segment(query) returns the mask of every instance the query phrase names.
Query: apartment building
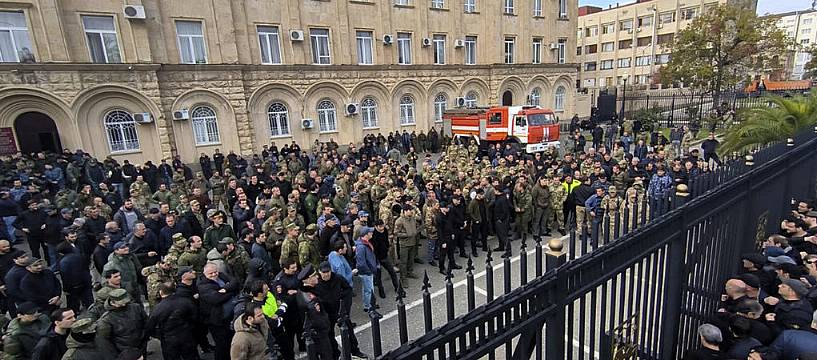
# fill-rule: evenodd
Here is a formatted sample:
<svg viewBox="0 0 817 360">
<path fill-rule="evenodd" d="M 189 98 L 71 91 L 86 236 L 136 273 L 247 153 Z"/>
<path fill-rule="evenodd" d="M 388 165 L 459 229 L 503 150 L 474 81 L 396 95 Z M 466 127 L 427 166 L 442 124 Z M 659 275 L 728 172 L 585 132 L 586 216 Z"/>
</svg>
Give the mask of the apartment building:
<svg viewBox="0 0 817 360">
<path fill-rule="evenodd" d="M 269 142 L 310 144 L 316 141 L 359 142 L 366 134 L 424 130 L 440 125 L 442 112 L 450 107 L 504 104 L 535 104 L 555 109 L 561 118 L 572 117 L 577 71 L 574 36 L 577 22 L 577 0 L 129 0 L 124 2 L 109 0 L 0 0 L 0 135 L 0 153 L 81 148 L 99 157 L 108 155 L 138 163 L 178 154 L 185 161 L 194 161 L 201 152 L 257 152 Z"/>
<path fill-rule="evenodd" d="M 733 2 L 729 0 L 640 0 L 635 3 L 607 8 L 584 6 L 579 9 L 576 53 L 580 67 L 579 74 L 579 88 L 594 88 L 620 86 L 626 78 L 629 86 L 648 87 L 653 83 L 653 75 L 661 65 L 668 63 L 671 57 L 669 46 L 674 40 L 676 34 L 699 15 L 720 3 Z M 741 1 L 740 5 L 756 8 L 756 1 Z"/>
<path fill-rule="evenodd" d="M 777 18 L 777 26 L 785 31 L 787 36 L 795 40 L 795 42 L 801 46 L 797 51 L 793 51 L 787 58 L 787 66 L 780 75 L 781 79 L 798 80 L 804 79 L 805 72 L 804 67 L 811 59 L 811 55 L 806 51 L 817 42 L 817 11 L 810 9 L 808 10 L 768 15 Z"/>
</svg>

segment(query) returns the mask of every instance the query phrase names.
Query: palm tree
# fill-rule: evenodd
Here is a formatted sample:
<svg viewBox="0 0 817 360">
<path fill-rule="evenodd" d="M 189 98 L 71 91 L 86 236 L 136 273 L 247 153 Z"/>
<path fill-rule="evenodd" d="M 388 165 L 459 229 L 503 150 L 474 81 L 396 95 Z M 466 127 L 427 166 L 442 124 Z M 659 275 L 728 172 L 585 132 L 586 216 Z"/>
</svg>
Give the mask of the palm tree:
<svg viewBox="0 0 817 360">
<path fill-rule="evenodd" d="M 736 123 L 726 131 L 725 140 L 718 150 L 723 154 L 728 154 L 734 152 L 746 152 L 752 147 L 778 141 L 783 141 L 806 129 L 810 129 L 817 124 L 817 92 L 812 92 L 808 95 L 787 98 L 776 96 L 769 96 L 767 105 L 755 106 L 742 111 L 742 121 Z"/>
</svg>

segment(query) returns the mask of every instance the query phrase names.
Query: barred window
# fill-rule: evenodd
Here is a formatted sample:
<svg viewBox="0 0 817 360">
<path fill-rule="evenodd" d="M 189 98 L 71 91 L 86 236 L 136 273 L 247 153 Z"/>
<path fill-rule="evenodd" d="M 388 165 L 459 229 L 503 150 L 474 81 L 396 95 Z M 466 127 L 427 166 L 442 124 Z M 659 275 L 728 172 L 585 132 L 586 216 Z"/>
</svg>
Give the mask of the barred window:
<svg viewBox="0 0 817 360">
<path fill-rule="evenodd" d="M 378 126 L 377 111 L 377 104 L 375 100 L 371 97 L 367 97 L 362 101 L 361 106 L 361 111 L 363 127 L 364 129 L 371 128 L 375 128 Z"/>
<path fill-rule="evenodd" d="M 288 110 L 286 106 L 279 102 L 274 102 L 268 108 L 268 117 L 270 128 L 270 137 L 290 136 L 288 117 Z"/>
<path fill-rule="evenodd" d="M 193 109 L 191 117 L 191 123 L 193 128 L 196 144 L 197 145 L 206 145 L 219 143 L 219 133 L 216 113 L 213 109 L 207 106 L 200 106 Z"/>
<path fill-rule="evenodd" d="M 326 99 L 319 102 L 317 109 L 319 120 L 319 128 L 320 132 L 331 132 L 337 130 L 336 111 L 335 104 L 331 101 Z"/>
<path fill-rule="evenodd" d="M 114 110 L 107 113 L 104 118 L 104 124 L 106 129 L 106 133 L 111 152 L 118 152 L 139 150 L 140 148 L 136 127 L 136 123 L 131 114 L 128 112 L 120 110 Z"/>
<path fill-rule="evenodd" d="M 468 108 L 473 108 L 477 106 L 478 100 L 478 94 L 474 91 L 470 91 L 466 94 L 465 99 L 465 106 Z"/>
</svg>

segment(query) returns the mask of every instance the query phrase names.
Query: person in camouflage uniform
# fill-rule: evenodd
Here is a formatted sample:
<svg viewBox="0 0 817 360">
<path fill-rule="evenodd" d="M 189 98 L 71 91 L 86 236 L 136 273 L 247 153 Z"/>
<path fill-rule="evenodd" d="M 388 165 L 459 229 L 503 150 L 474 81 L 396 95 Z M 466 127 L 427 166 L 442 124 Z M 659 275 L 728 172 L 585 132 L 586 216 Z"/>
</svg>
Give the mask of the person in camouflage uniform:
<svg viewBox="0 0 817 360">
<path fill-rule="evenodd" d="M 548 185 L 548 179 L 542 175 L 532 189 L 531 194 L 535 208 L 534 210 L 533 225 L 533 235 L 539 237 L 550 236 L 550 230 L 548 226 L 552 215 L 552 209 L 550 188 Z"/>
<path fill-rule="evenodd" d="M 177 264 L 178 267 L 188 266 L 192 268 L 197 272 L 203 271 L 203 268 L 207 261 L 207 252 L 203 247 L 203 240 L 198 236 L 191 236 L 189 247 L 178 257 Z"/>
<path fill-rule="evenodd" d="M 426 261 L 433 266 L 436 266 L 435 260 L 437 257 L 437 244 L 439 237 L 436 221 L 436 217 L 440 212 L 440 205 L 434 192 L 429 192 L 423 210 L 423 230 L 427 239 L 427 252 Z"/>
<path fill-rule="evenodd" d="M 166 203 L 170 204 L 172 194 L 167 188 L 167 186 L 163 183 L 161 183 L 158 190 L 151 196 L 151 201 L 156 204 Z"/>
<path fill-rule="evenodd" d="M 224 259 L 225 264 L 230 271 L 231 275 L 236 278 L 239 284 L 243 284 L 245 281 L 248 273 L 249 267 L 250 256 L 242 246 L 236 245 L 235 240 L 231 238 L 226 238 L 219 242 L 227 245 L 228 249 L 227 255 Z"/>
<path fill-rule="evenodd" d="M 285 228 L 291 224 L 295 224 L 300 230 L 304 230 L 306 228 L 306 224 L 302 215 L 297 213 L 297 209 L 294 205 L 287 208 L 287 216 L 282 219 L 282 223 Z"/>
<path fill-rule="evenodd" d="M 142 175 L 137 175 L 135 180 L 130 186 L 129 193 L 133 195 L 133 190 L 135 190 L 145 199 L 149 199 L 151 196 L 151 190 L 149 184 L 145 182 Z"/>
<path fill-rule="evenodd" d="M 290 261 L 297 261 L 299 253 L 298 252 L 299 249 L 298 244 L 298 236 L 300 231 L 298 225 L 291 223 L 284 227 L 287 231 L 287 235 L 282 243 L 281 248 L 281 253 L 279 263 L 284 264 Z"/>
<path fill-rule="evenodd" d="M 558 227 L 558 231 L 563 235 L 567 233 L 565 231 L 564 206 L 564 202 L 567 198 L 568 194 L 558 175 L 554 175 L 549 185 L 551 197 L 551 207 L 554 215 L 549 220 L 548 228 L 551 228 L 552 222 L 555 216 L 555 222 Z"/>
<path fill-rule="evenodd" d="M 299 263 L 303 267 L 311 264 L 313 268 L 317 268 L 321 261 L 321 257 L 318 248 L 318 243 L 319 239 L 317 235 L 317 224 L 311 224 L 306 227 L 306 231 L 300 237 L 298 247 L 298 255 Z"/>
<path fill-rule="evenodd" d="M 626 190 L 626 196 L 625 209 L 622 210 L 627 213 L 627 218 L 626 225 L 629 232 L 645 224 L 644 220 L 649 221 L 647 217 L 649 214 L 649 203 L 644 200 L 644 193 L 640 191 L 634 186 Z M 622 216 L 622 223 L 625 223 L 623 219 L 623 213 Z"/>
<path fill-rule="evenodd" d="M 130 189 L 130 197 L 133 203 L 135 208 L 143 214 L 148 214 L 148 201 L 138 189 Z"/>
<path fill-rule="evenodd" d="M 178 259 L 174 256 L 165 256 L 161 261 L 154 265 L 142 269 L 141 274 L 146 278 L 147 298 L 151 309 L 155 307 L 161 299 L 159 292 L 160 287 L 166 283 L 175 284 L 176 263 Z"/>
<path fill-rule="evenodd" d="M 172 185 L 174 185 L 183 193 L 187 194 L 189 189 L 187 189 L 187 182 L 184 175 L 183 169 L 177 168 L 172 177 Z"/>
<path fill-rule="evenodd" d="M 58 191 L 55 197 L 54 203 L 56 208 L 60 209 L 67 208 L 73 208 L 77 198 L 77 193 L 73 190 L 69 188 L 63 188 Z"/>
<path fill-rule="evenodd" d="M 215 171 L 209 180 L 209 187 L 212 191 L 212 200 L 211 207 L 214 209 L 218 209 L 222 203 L 226 204 L 225 194 L 226 182 L 224 178 L 220 175 L 218 171 Z"/>
<path fill-rule="evenodd" d="M 417 275 L 413 272 L 414 266 L 414 259 L 417 255 L 417 250 L 419 246 L 418 239 L 418 222 L 411 207 L 405 206 L 400 217 L 394 222 L 394 230 L 395 236 L 398 240 L 400 249 L 400 264 L 399 264 L 401 280 L 405 283 L 407 278 L 416 279 Z"/>
<path fill-rule="evenodd" d="M 527 190 L 524 184 L 520 181 L 515 185 L 513 200 L 516 217 L 516 234 L 524 241 L 529 231 L 529 226 L 533 213 L 531 193 Z"/>
<path fill-rule="evenodd" d="M 177 233 L 172 235 L 172 241 L 173 243 L 168 251 L 167 256 L 174 256 L 177 260 L 185 251 L 187 247 L 188 242 L 181 233 Z"/>
<path fill-rule="evenodd" d="M 600 238 L 603 241 L 611 241 L 617 238 L 619 233 L 621 232 L 621 224 L 616 223 L 622 221 L 621 216 L 623 215 L 620 210 L 624 210 L 623 207 L 625 206 L 624 199 L 619 195 L 616 187 L 611 185 L 608 189 L 607 193 L 602 200 L 600 206 L 604 211 L 606 220 L 608 218 L 608 227 L 607 232 L 603 234 Z"/>
</svg>

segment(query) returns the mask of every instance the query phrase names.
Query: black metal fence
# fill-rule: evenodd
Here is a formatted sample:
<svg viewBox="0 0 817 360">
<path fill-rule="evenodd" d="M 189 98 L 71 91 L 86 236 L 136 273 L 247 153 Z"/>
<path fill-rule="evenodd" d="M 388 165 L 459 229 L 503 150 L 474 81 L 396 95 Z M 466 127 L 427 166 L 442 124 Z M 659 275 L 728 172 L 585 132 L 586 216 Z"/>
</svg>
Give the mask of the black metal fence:
<svg viewBox="0 0 817 360">
<path fill-rule="evenodd" d="M 809 198 L 815 196 L 817 133 L 802 133 L 791 141 L 758 148 L 751 156 L 730 158 L 713 171 L 692 179 L 665 196 L 634 196 L 617 211 L 607 208 L 605 215 L 566 237 L 566 243 L 555 238 L 546 245 L 536 241 L 531 252 L 523 241 L 519 246 L 519 285 L 510 283 L 515 266 L 507 255 L 498 266 L 489 252 L 484 265 L 484 284 L 486 303 L 476 306 L 474 265 L 469 258 L 466 274 L 467 314 L 455 316 L 454 287 L 449 276 L 445 284 L 445 304 L 433 304 L 426 277 L 422 291 L 423 329 L 410 329 L 420 337 L 410 340 L 405 295 L 397 295 L 397 310 L 399 347 L 384 353 L 379 313 L 370 312 L 373 354 L 380 359 L 494 359 L 498 356 L 508 359 L 564 359 L 613 358 L 613 354 L 633 354 L 646 359 L 680 359 L 697 341 L 696 328 L 716 312 L 722 283 L 739 268 L 739 254 L 753 250 L 766 233 L 776 231 L 777 221 L 789 210 L 790 198 Z M 446 308 L 446 322 L 436 329 L 432 322 L 432 308 Z M 495 267 L 502 268 L 502 294 L 495 294 Z M 346 350 L 350 329 L 343 327 L 341 336 Z M 532 278 L 527 274 L 529 261 L 535 264 Z"/>
<path fill-rule="evenodd" d="M 707 126 L 708 117 L 720 107 L 722 113 L 739 114 L 740 109 L 769 104 L 764 96 L 768 95 L 791 96 L 798 93 L 790 91 L 770 91 L 761 93 L 731 92 L 723 92 L 718 99 L 714 99 L 712 93 L 680 90 L 671 90 L 656 92 L 635 92 L 619 90 L 612 92 L 617 94 L 616 102 L 617 108 L 616 112 L 621 117 L 631 118 L 644 109 L 649 109 L 657 113 L 660 117 L 659 124 L 663 127 L 670 127 L 695 123 L 699 124 L 703 127 Z M 729 124 L 718 123 L 718 128 Z"/>
</svg>

